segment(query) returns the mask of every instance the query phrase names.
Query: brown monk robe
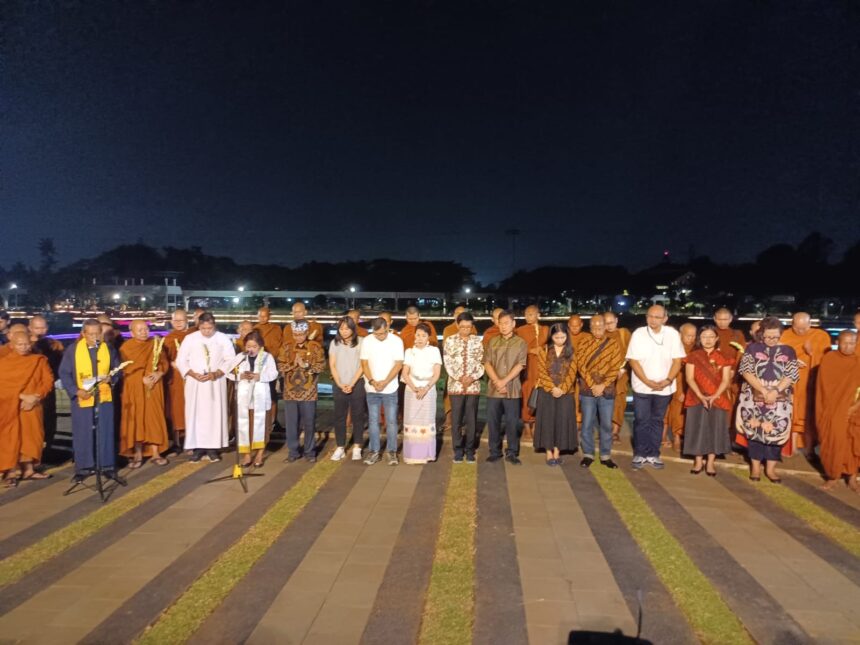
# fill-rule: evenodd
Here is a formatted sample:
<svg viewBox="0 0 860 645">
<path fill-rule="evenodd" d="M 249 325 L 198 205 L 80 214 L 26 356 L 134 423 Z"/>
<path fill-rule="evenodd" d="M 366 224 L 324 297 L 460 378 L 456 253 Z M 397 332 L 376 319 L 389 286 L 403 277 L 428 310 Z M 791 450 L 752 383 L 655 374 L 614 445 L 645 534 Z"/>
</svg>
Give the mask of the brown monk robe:
<svg viewBox="0 0 860 645">
<path fill-rule="evenodd" d="M 684 404 L 688 387 L 685 378 L 685 370 L 681 369 L 675 379 L 677 391 L 673 394 L 664 419 L 663 446 L 671 446 L 675 451 L 680 453 L 682 449 L 682 441 L 686 416 Z M 682 344 L 687 355 L 695 348 L 697 329 L 692 323 L 685 323 L 679 328 Z M 669 430 L 672 434 L 672 440 L 667 439 Z"/>
<path fill-rule="evenodd" d="M 429 341 L 431 345 L 438 346 L 438 342 L 437 333 L 435 327 L 430 321 L 421 319 L 418 307 L 411 306 L 406 309 L 406 324 L 401 330 L 399 334 L 404 346 L 404 350 L 411 349 L 414 345 L 414 335 L 418 324 L 422 322 L 430 328 L 430 334 Z"/>
<path fill-rule="evenodd" d="M 626 360 L 620 369 L 616 384 L 616 392 L 614 401 L 613 418 L 612 422 L 613 428 L 613 443 L 620 443 L 620 431 L 623 425 L 627 402 L 627 395 L 629 384 L 629 375 Z M 626 356 L 627 350 L 631 337 L 631 332 L 625 328 L 618 326 L 618 317 L 614 312 L 608 311 L 603 314 L 606 324 L 607 336 L 615 339 L 619 342 L 622 356 Z"/>
<path fill-rule="evenodd" d="M 574 355 L 576 356 L 582 344 L 593 340 L 592 334 L 583 330 L 584 323 L 580 315 L 574 314 L 568 318 L 567 325 L 570 340 L 574 350 Z M 579 379 L 576 379 L 574 386 L 574 400 L 578 403 L 580 395 L 580 386 Z M 581 413 L 581 409 L 578 404 L 576 407 L 576 414 L 577 424 L 581 427 L 582 420 Z"/>
<path fill-rule="evenodd" d="M 715 313 L 713 317 L 719 342 L 717 346 L 719 352 L 733 361 L 730 385 L 726 393 L 729 398 L 732 407 L 727 419 L 728 426 L 727 430 L 732 440 L 734 439 L 735 429 L 735 408 L 740 390 L 740 379 L 737 375 L 737 371 L 743 351 L 747 343 L 744 333 L 740 330 L 732 328 L 733 314 L 726 308 L 720 308 Z"/>
<path fill-rule="evenodd" d="M 282 330 L 280 326 L 274 323 L 270 322 L 271 313 L 269 307 L 261 307 L 258 312 L 258 323 L 252 327 L 258 330 L 262 335 L 264 343 L 264 349 L 273 356 L 277 356 L 282 343 Z"/>
<path fill-rule="evenodd" d="M 486 350 L 490 341 L 494 337 L 500 334 L 500 331 L 498 326 L 499 316 L 504 310 L 503 308 L 495 308 L 492 312 L 491 316 L 493 321 L 493 325 L 485 331 L 482 336 L 482 342 L 485 350 Z"/>
<path fill-rule="evenodd" d="M 17 465 L 21 464 L 23 479 L 45 479 L 50 477 L 34 470 L 34 465 L 40 463 L 43 449 L 44 435 L 41 401 L 53 390 L 54 379 L 47 360 L 44 356 L 31 353 L 31 343 L 27 331 L 13 331 L 8 337 L 11 351 L 0 360 L 0 471 L 5 472 L 6 486 L 17 485 Z"/>
<path fill-rule="evenodd" d="M 838 351 L 829 352 L 822 358 L 816 380 L 816 396 L 815 409 L 821 460 L 827 479 L 824 489 L 832 489 L 841 478 L 846 477 L 848 485 L 854 492 L 860 492 L 856 478 L 860 464 L 860 427 L 851 428 L 849 422 L 854 409 L 860 405 L 860 356 L 856 351 L 858 333 L 846 330 L 841 332 L 838 339 Z"/>
<path fill-rule="evenodd" d="M 521 374 L 522 382 L 522 398 L 521 417 L 525 425 L 523 432 L 523 438 L 531 438 L 533 434 L 533 428 L 535 417 L 528 405 L 530 395 L 536 384 L 539 374 L 538 355 L 541 349 L 548 343 L 549 328 L 539 324 L 539 310 L 537 306 L 531 305 L 524 310 L 525 323 L 515 329 L 515 333 L 526 342 L 528 350 L 526 368 Z"/>
<path fill-rule="evenodd" d="M 45 356 L 52 371 L 55 383 L 59 378 L 59 368 L 64 352 L 64 346 L 58 341 L 47 336 L 49 329 L 46 318 L 40 315 L 35 315 L 30 320 L 28 327 L 33 353 Z M 45 446 L 52 447 L 57 427 L 56 402 L 56 393 L 53 388 L 42 401 L 42 409 L 44 424 L 44 432 Z"/>
<path fill-rule="evenodd" d="M 347 312 L 347 316 L 353 319 L 355 323 L 358 337 L 361 338 L 368 336 L 370 332 L 365 328 L 361 326 L 361 319 L 359 310 L 356 309 L 352 309 Z"/>
<path fill-rule="evenodd" d="M 816 440 L 814 404 L 815 392 L 815 379 L 819 365 L 824 355 L 831 347 L 831 338 L 826 331 L 811 327 L 809 313 L 799 312 L 793 315 L 791 327 L 784 330 L 779 343 L 791 346 L 796 352 L 799 369 L 799 378 L 794 387 L 791 438 L 784 448 L 784 454 L 791 455 L 796 450 L 804 449 L 811 451 L 814 447 Z"/>
<path fill-rule="evenodd" d="M 185 431 L 185 413 L 184 380 L 176 365 L 176 360 L 179 348 L 186 336 L 196 330 L 188 327 L 188 315 L 184 309 L 178 309 L 173 312 L 171 319 L 172 331 L 165 336 L 163 347 L 165 353 L 170 364 L 170 369 L 164 379 L 167 398 L 166 415 L 173 434 L 174 447 L 177 452 L 181 452 Z"/>
<path fill-rule="evenodd" d="M 159 383 L 170 367 L 162 346 L 163 340 L 159 337 L 150 337 L 148 324 L 142 320 L 135 320 L 130 324 L 131 337 L 120 348 L 121 362 L 134 361 L 123 369 L 123 382 L 120 425 L 120 454 L 131 459 L 130 468 L 140 468 L 145 452 L 151 457 L 151 462 L 162 467 L 169 462 L 159 454 L 168 449 L 167 428 L 164 401 L 164 387 Z"/>
<path fill-rule="evenodd" d="M 307 340 L 316 342 L 322 345 L 325 341 L 324 336 L 324 330 L 321 324 L 307 318 L 307 308 L 303 302 L 299 301 L 293 304 L 291 308 L 292 316 L 294 321 L 306 321 L 309 326 Z M 293 336 L 291 324 L 287 322 L 282 331 L 281 346 L 293 342 Z M 278 356 L 280 349 L 275 353 L 272 356 Z"/>
</svg>

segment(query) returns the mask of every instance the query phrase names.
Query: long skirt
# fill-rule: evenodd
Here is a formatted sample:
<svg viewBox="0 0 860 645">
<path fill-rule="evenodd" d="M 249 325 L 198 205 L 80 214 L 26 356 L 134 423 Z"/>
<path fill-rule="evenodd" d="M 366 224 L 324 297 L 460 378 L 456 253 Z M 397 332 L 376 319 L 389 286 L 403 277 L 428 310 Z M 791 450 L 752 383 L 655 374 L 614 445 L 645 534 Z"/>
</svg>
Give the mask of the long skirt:
<svg viewBox="0 0 860 645">
<path fill-rule="evenodd" d="M 541 389 L 538 395 L 534 436 L 534 450 L 550 450 L 557 448 L 561 451 L 571 452 L 576 450 L 578 446 L 575 403 L 573 395 L 567 394 L 555 399 L 551 393 Z"/>
<path fill-rule="evenodd" d="M 710 454 L 723 455 L 731 452 L 731 444 L 729 436 L 726 431 L 728 411 L 718 408 L 706 409 L 702 404 L 686 408 L 686 418 L 684 430 L 683 454 L 701 456 Z"/>
<path fill-rule="evenodd" d="M 413 392 L 407 388 L 404 395 L 404 432 L 402 456 L 405 463 L 410 464 L 423 464 L 436 460 L 436 411 L 437 393 L 435 388 L 430 389 L 422 400 L 418 400 Z"/>
</svg>

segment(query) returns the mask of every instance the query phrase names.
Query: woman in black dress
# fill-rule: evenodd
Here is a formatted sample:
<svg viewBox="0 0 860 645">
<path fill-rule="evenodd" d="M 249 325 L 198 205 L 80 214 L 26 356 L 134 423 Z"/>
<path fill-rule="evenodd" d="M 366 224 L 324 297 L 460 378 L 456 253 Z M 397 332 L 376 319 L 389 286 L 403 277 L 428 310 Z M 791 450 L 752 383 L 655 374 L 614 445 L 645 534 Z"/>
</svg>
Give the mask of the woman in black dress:
<svg viewBox="0 0 860 645">
<path fill-rule="evenodd" d="M 574 452 L 578 447 L 574 391 L 576 364 L 573 350 L 566 327 L 563 323 L 556 323 L 551 327 L 548 342 L 538 353 L 538 366 L 536 420 L 534 435 L 534 446 L 536 450 L 546 450 L 546 465 L 556 466 L 561 464 L 560 452 Z"/>
</svg>

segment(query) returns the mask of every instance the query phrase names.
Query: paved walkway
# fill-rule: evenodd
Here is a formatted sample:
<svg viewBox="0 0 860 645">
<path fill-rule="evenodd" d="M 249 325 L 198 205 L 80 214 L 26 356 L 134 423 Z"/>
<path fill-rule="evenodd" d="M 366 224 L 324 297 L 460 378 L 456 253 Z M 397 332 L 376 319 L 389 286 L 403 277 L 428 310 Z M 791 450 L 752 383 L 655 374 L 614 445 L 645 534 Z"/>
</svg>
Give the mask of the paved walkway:
<svg viewBox="0 0 860 645">
<path fill-rule="evenodd" d="M 697 638 L 591 471 L 579 468 L 579 456 L 568 456 L 562 468 L 548 468 L 529 446 L 522 449 L 523 466 L 502 463 L 452 466 L 447 443 L 437 464 L 389 467 L 345 461 L 193 636 L 195 643 L 416 643 L 450 468 L 478 468 L 474 628 L 464 639 L 479 643 L 566 643 L 579 631 L 638 633 L 656 643 L 694 643 Z M 271 505 L 318 464 L 284 462 L 279 451 L 266 462 L 265 477 L 251 479 L 247 496 L 235 482 L 204 484 L 210 477 L 231 472 L 228 462 L 206 466 L 60 555 L 47 560 L 23 579 L 0 589 L 0 643 L 131 643 L 233 543 L 248 532 Z M 689 475 L 689 462 L 669 462 L 665 471 L 631 471 L 628 457 L 618 451 L 621 469 L 611 474 L 631 481 L 652 513 L 676 539 L 758 643 L 860 643 L 860 558 L 771 500 L 723 463 L 716 478 Z M 63 497 L 68 480 L 25 483 L 8 497 L 0 495 L 0 555 L 11 555 L 102 507 L 89 492 Z M 784 485 L 825 511 L 860 530 L 860 499 L 845 489 L 824 493 L 805 465 Z M 146 467 L 130 475 L 128 489 L 118 490 L 115 500 L 168 470 Z M 323 429 L 331 420 L 327 412 L 318 421 Z"/>
</svg>

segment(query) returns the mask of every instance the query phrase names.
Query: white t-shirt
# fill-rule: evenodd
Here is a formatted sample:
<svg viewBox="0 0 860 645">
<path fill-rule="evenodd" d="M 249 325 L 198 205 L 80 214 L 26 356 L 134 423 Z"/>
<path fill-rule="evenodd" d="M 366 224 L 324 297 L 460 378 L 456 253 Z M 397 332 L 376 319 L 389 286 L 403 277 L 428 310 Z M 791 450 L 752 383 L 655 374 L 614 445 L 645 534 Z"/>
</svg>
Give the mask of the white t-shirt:
<svg viewBox="0 0 860 645">
<path fill-rule="evenodd" d="M 673 359 L 683 359 L 686 355 L 678 331 L 673 328 L 664 325 L 659 333 L 655 333 L 647 326 L 636 329 L 631 337 L 626 356 L 626 360 L 634 360 L 638 362 L 649 379 L 658 382 L 667 378 L 672 365 Z M 670 384 L 661 390 L 655 391 L 643 383 L 633 371 L 631 379 L 634 393 L 667 396 L 676 392 L 676 383 L 674 378 Z"/>
<path fill-rule="evenodd" d="M 384 380 L 398 361 L 404 361 L 404 350 L 402 340 L 397 336 L 389 332 L 385 340 L 380 342 L 373 334 L 364 337 L 361 343 L 360 360 L 367 360 L 374 381 Z M 370 384 L 365 375 L 366 392 L 388 394 L 398 391 L 399 378 L 393 378 L 381 392 L 377 392 Z"/>
<path fill-rule="evenodd" d="M 404 365 L 409 366 L 412 380 L 417 387 L 423 387 L 428 384 L 433 375 L 433 366 L 442 364 L 441 354 L 438 347 L 427 344 L 429 345 L 421 349 L 414 347 L 405 351 Z"/>
</svg>

